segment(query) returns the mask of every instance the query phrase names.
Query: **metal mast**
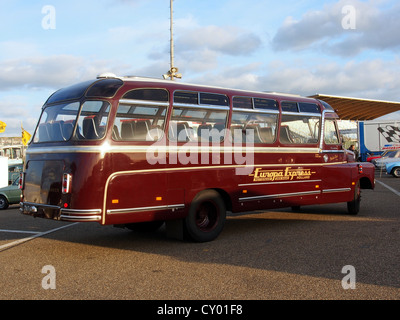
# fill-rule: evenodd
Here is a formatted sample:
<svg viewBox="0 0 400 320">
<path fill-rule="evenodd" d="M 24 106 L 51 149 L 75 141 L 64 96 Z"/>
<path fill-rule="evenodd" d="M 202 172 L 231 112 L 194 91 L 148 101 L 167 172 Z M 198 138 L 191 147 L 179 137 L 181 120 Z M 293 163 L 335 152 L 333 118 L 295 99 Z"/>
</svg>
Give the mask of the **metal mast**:
<svg viewBox="0 0 400 320">
<path fill-rule="evenodd" d="M 173 29 L 173 0 L 170 0 L 170 69 L 167 73 L 163 75 L 164 79 L 168 79 L 169 78 L 174 81 L 174 78 L 182 78 L 182 75 L 178 73 L 178 69 L 174 65 L 174 50 Z"/>
</svg>

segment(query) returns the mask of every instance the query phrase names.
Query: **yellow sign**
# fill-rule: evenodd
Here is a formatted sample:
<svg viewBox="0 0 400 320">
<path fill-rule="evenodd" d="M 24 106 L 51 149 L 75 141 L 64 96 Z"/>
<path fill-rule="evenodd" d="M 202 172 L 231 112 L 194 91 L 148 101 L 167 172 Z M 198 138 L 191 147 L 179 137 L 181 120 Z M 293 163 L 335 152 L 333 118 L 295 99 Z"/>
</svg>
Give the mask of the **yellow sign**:
<svg viewBox="0 0 400 320">
<path fill-rule="evenodd" d="M 0 133 L 3 133 L 5 131 L 6 127 L 7 126 L 4 122 L 0 121 Z"/>
<path fill-rule="evenodd" d="M 25 131 L 21 125 L 22 133 L 22 142 L 24 146 L 26 146 L 30 140 L 31 138 L 31 134 L 29 134 L 26 130 Z"/>
<path fill-rule="evenodd" d="M 310 170 L 312 169 L 299 168 L 285 167 L 287 168 L 277 170 L 277 169 L 270 170 L 259 168 L 255 169 L 254 173 L 250 174 L 253 178 L 253 182 L 265 182 L 284 181 L 301 180 L 305 180 L 310 179 L 311 175 L 317 173 Z"/>
</svg>

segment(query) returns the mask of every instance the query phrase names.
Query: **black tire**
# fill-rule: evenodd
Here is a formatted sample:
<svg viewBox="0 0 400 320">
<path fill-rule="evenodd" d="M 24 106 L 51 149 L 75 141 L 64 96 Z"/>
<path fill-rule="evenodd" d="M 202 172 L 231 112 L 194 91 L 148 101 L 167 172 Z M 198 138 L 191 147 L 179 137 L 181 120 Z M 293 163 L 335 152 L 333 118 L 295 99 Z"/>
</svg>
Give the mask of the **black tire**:
<svg viewBox="0 0 400 320">
<path fill-rule="evenodd" d="M 185 236 L 196 242 L 206 242 L 214 240 L 221 232 L 225 224 L 226 218 L 226 208 L 223 200 L 217 191 L 209 189 L 202 191 L 196 195 L 191 204 L 190 207 L 188 216 L 184 220 L 184 228 Z"/>
<path fill-rule="evenodd" d="M 400 167 L 395 167 L 394 169 L 393 167 L 392 174 L 393 176 L 397 178 L 400 178 Z"/>
<path fill-rule="evenodd" d="M 158 230 L 164 223 L 164 221 L 149 221 L 151 222 L 146 222 L 136 223 L 126 224 L 125 227 L 130 230 L 137 232 L 154 232 Z"/>
<path fill-rule="evenodd" d="M 349 202 L 347 202 L 347 206 L 348 212 L 350 215 L 356 215 L 359 213 L 360 207 L 361 197 L 361 193 L 360 182 L 358 181 L 355 187 L 354 192 L 353 200 Z"/>
<path fill-rule="evenodd" d="M 8 208 L 9 206 L 8 200 L 2 195 L 0 197 L 0 210 L 3 210 Z"/>
</svg>

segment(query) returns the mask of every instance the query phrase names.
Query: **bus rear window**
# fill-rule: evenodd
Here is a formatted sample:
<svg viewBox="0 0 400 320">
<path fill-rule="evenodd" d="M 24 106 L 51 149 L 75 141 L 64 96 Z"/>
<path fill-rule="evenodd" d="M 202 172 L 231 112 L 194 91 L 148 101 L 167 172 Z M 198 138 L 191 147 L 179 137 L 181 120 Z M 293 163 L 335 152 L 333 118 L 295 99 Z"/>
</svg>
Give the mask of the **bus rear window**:
<svg viewBox="0 0 400 320">
<path fill-rule="evenodd" d="M 55 105 L 46 107 L 43 111 L 33 139 L 33 143 L 54 142 L 59 142 L 71 140 L 95 140 L 104 138 L 110 107 L 109 103 L 104 101 L 85 101 L 80 109 L 80 102 L 73 102 Z"/>
</svg>

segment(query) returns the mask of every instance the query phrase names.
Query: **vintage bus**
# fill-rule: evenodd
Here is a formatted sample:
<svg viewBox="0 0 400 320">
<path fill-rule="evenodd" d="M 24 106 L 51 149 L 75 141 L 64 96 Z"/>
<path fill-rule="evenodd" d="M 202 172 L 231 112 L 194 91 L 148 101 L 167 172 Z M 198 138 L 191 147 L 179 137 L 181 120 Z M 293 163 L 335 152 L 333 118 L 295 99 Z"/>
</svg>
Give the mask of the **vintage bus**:
<svg viewBox="0 0 400 320">
<path fill-rule="evenodd" d="M 33 137 L 27 149 L 24 172 L 21 176 L 22 197 L 20 210 L 25 214 L 64 221 L 97 222 L 103 225 L 116 225 L 131 229 L 156 230 L 165 222 L 167 236 L 201 242 L 214 240 L 223 229 L 227 212 L 241 212 L 254 210 L 345 202 L 350 214 L 357 214 L 360 208 L 361 188 L 374 189 L 374 168 L 372 164 L 355 162 L 353 156 L 342 147 L 336 121 L 339 117 L 326 102 L 294 95 L 256 92 L 180 83 L 174 81 L 135 77 L 99 77 L 94 80 L 81 83 L 59 90 L 49 97 L 44 106 Z"/>
</svg>

